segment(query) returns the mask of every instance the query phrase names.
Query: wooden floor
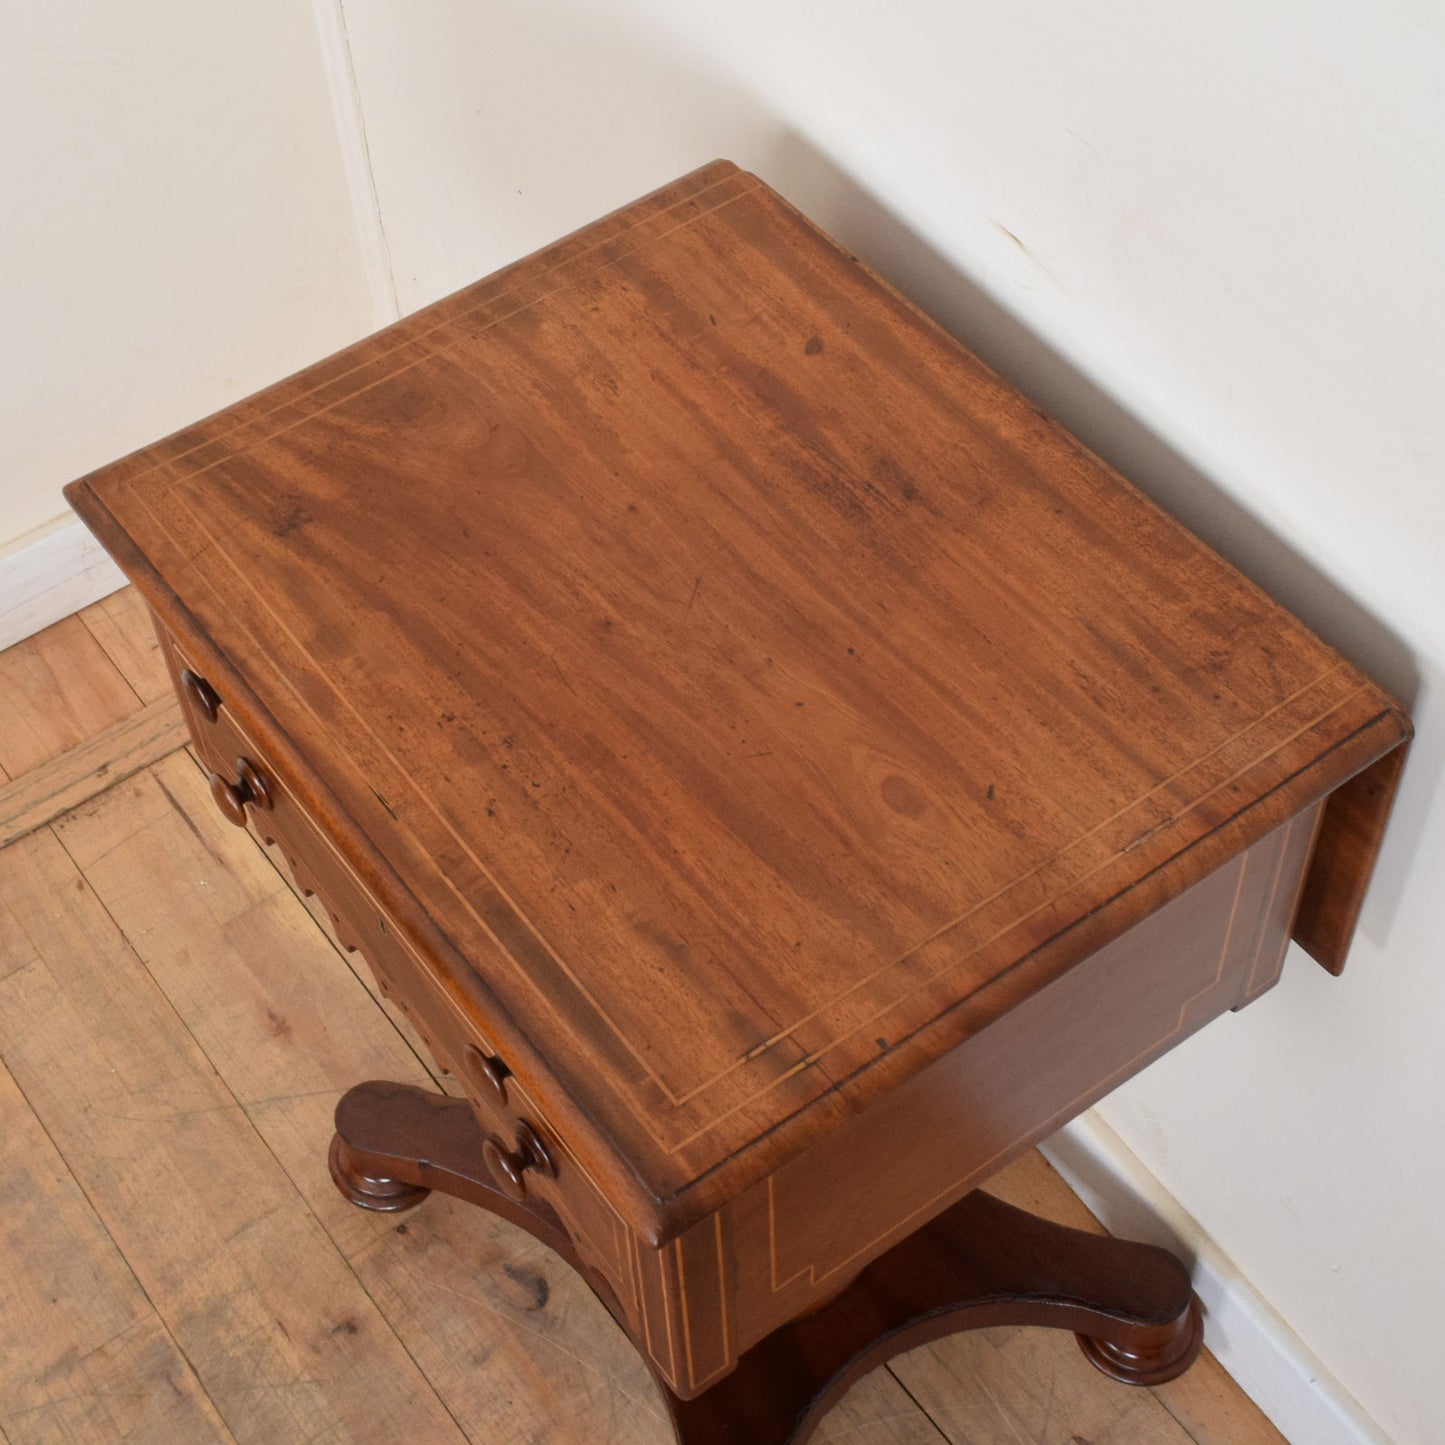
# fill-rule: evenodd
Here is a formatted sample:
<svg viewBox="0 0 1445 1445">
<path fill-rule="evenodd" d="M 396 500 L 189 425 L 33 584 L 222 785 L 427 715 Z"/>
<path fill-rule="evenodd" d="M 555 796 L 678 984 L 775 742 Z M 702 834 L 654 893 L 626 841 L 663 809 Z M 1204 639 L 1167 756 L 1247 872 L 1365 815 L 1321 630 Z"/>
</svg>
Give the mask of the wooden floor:
<svg viewBox="0 0 1445 1445">
<path fill-rule="evenodd" d="M 439 1195 L 401 1220 L 363 1213 L 340 1200 L 325 1168 L 332 1107 L 345 1086 L 370 1076 L 425 1082 L 428 1068 L 400 1018 L 386 1010 L 252 838 L 220 820 L 192 759 L 138 600 L 127 590 L 0 654 L 0 1283 L 0 1441 L 166 1442 L 477 1441 L 492 1445 L 662 1445 L 671 1440 L 647 1373 L 600 1305 L 550 1254 L 509 1226 Z M 988 1330 L 917 1350 L 860 1383 L 826 1420 L 816 1439 L 858 1445 L 1130 1445 L 1263 1445 L 1281 1438 L 1208 1355 L 1182 1381 L 1151 1391 L 1112 1385 L 1083 1361 L 1071 1337 L 1041 1330 Z M 1067 1223 L 1098 1227 L 1040 1156 L 1030 1155 L 995 1180 L 994 1192 Z"/>
</svg>

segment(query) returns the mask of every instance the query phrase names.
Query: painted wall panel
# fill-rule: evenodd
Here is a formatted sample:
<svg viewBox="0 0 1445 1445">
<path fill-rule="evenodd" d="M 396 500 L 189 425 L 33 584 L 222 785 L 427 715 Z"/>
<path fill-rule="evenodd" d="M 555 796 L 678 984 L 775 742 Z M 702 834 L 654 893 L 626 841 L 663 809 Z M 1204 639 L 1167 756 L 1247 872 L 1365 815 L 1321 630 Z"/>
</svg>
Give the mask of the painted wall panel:
<svg viewBox="0 0 1445 1445">
<path fill-rule="evenodd" d="M 0 548 L 66 512 L 59 488 L 74 477 L 244 395 L 369 330 L 371 306 L 358 253 L 315 23 L 309 5 L 276 0 L 226 6 L 217 0 L 148 0 L 120 5 L 83 0 L 70 4 L 7 7 L 0 57 Z"/>
</svg>

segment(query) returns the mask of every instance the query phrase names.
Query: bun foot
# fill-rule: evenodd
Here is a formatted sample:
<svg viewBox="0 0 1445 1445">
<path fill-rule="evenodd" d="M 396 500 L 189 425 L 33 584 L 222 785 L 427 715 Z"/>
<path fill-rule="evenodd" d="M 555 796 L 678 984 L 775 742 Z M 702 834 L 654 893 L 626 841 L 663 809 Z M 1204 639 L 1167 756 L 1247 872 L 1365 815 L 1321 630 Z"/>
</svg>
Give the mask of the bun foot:
<svg viewBox="0 0 1445 1445">
<path fill-rule="evenodd" d="M 419 1205 L 431 1192 L 429 1188 L 396 1179 L 368 1173 L 360 1160 L 337 1133 L 332 1140 L 328 1156 L 330 1174 L 340 1193 L 356 1206 L 379 1212 L 401 1212 Z"/>
<path fill-rule="evenodd" d="M 1121 1326 L 1115 1338 L 1082 1334 L 1076 1336 L 1082 1352 L 1103 1374 L 1121 1383 L 1146 1386 L 1164 1383 L 1180 1376 L 1194 1363 L 1203 1345 L 1203 1318 L 1198 1298 L 1191 1297 L 1188 1308 L 1171 1323 L 1157 1326 Z"/>
</svg>

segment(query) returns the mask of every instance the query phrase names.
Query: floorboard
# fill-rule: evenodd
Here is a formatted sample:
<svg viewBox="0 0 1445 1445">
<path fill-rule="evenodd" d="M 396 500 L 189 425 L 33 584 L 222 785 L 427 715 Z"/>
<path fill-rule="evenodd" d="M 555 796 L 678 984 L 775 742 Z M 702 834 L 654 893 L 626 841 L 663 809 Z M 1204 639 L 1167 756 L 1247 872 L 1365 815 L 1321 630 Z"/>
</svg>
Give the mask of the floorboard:
<svg viewBox="0 0 1445 1445">
<path fill-rule="evenodd" d="M 95 737 L 57 755 L 10 782 L 0 783 L 0 849 L 50 822 L 187 744 L 186 728 L 178 705 L 170 698 L 161 698 L 127 714 Z"/>
<path fill-rule="evenodd" d="M 49 829 L 10 846 L 0 873 L 0 927 L 21 955 L 0 986 L 0 1051 L 41 1122 L 238 1442 L 338 1439 L 389 1442 L 409 1427 L 436 1441 L 463 1438 L 412 1361 L 90 886 Z M 128 825 L 122 820 L 110 846 L 124 857 Z"/>
<path fill-rule="evenodd" d="M 133 587 L 126 587 L 85 608 L 77 615 L 111 661 L 144 703 L 150 703 L 173 695 L 169 675 L 145 604 Z"/>
<path fill-rule="evenodd" d="M 195 1375 L 7 1070 L 0 1066 L 0 1176 L 4 1181 L 0 1209 L 0 1308 L 7 1323 L 7 1346 L 0 1354 L 0 1427 L 10 1441 L 161 1439 L 206 1442 L 231 1440 Z"/>
<path fill-rule="evenodd" d="M 143 705 L 140 697 L 77 616 L 72 616 L 0 653 L 0 766 L 12 780 L 97 735 Z"/>
</svg>

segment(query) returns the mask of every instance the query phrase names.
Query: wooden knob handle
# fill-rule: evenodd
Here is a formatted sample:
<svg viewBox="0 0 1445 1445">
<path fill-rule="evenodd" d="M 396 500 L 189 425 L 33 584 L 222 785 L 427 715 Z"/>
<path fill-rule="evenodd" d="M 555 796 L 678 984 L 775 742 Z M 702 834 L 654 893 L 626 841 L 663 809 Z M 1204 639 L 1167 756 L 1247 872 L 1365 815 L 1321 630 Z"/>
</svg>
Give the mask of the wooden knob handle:
<svg viewBox="0 0 1445 1445">
<path fill-rule="evenodd" d="M 236 767 L 236 781 L 230 782 L 219 772 L 211 772 L 209 779 L 211 794 L 217 806 L 228 821 L 243 828 L 247 822 L 246 804 L 252 804 L 269 811 L 273 805 L 271 786 L 267 777 L 247 759 L 239 758 Z"/>
<path fill-rule="evenodd" d="M 483 1157 L 488 1169 L 499 1189 L 510 1198 L 520 1202 L 526 1198 L 527 1184 L 525 1177 L 526 1164 L 518 1153 L 508 1149 L 496 1138 L 488 1137 L 483 1146 Z"/>
<path fill-rule="evenodd" d="M 181 673 L 181 685 L 186 698 L 208 721 L 214 723 L 217 719 L 220 703 L 219 697 L 212 686 L 203 678 L 189 669 L 183 669 Z"/>
<path fill-rule="evenodd" d="M 468 1075 L 488 1100 L 500 1108 L 506 1108 L 508 1101 L 506 1080 L 511 1072 L 499 1057 L 486 1055 L 475 1044 L 466 1044 L 464 1051 L 464 1061 Z"/>
<path fill-rule="evenodd" d="M 489 1136 L 483 1146 L 483 1158 L 499 1189 L 514 1200 L 523 1201 L 527 1194 L 526 1174 L 531 1171 L 552 1179 L 556 1174 L 556 1167 L 549 1148 L 534 1126 L 523 1120 L 517 1126 L 515 1147 L 509 1150 L 496 1136 Z"/>
</svg>

